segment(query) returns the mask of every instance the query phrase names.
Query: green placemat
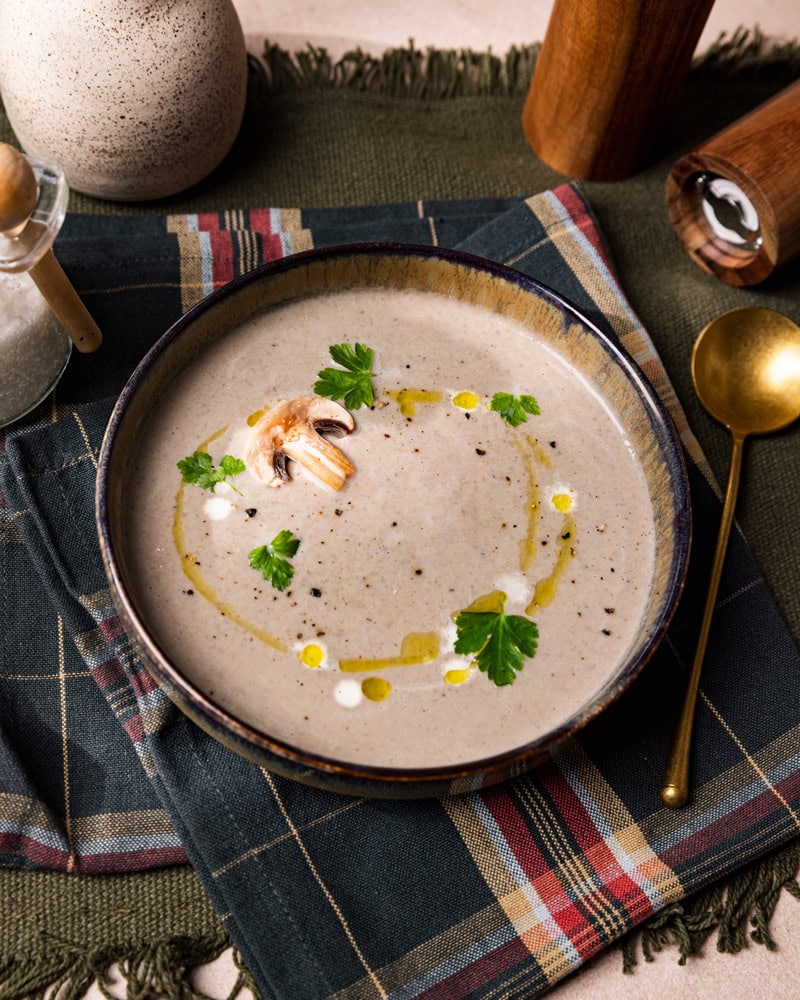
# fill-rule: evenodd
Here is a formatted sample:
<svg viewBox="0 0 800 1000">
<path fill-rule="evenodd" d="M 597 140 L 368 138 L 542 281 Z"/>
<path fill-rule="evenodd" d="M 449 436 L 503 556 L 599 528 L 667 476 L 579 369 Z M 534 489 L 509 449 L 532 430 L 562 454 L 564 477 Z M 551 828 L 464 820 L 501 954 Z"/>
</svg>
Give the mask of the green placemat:
<svg viewBox="0 0 800 1000">
<path fill-rule="evenodd" d="M 181 212 L 271 204 L 319 206 L 443 198 L 516 195 L 555 186 L 562 178 L 535 159 L 522 138 L 519 121 L 533 53 L 513 53 L 505 60 L 448 54 L 439 61 L 446 97 L 426 92 L 425 79 L 407 70 L 419 62 L 412 52 L 380 71 L 356 59 L 346 86 L 316 53 L 306 57 L 305 64 L 287 63 L 285 55 L 271 51 L 268 65 L 279 70 L 270 82 L 256 77 L 242 134 L 233 153 L 212 178 L 184 196 L 149 206 L 114 206 L 73 194 L 70 209 L 85 212 Z M 765 55 L 757 39 L 742 37 L 697 68 L 686 84 L 650 166 L 622 184 L 587 184 L 588 194 L 608 238 L 623 285 L 652 336 L 718 478 L 725 479 L 729 449 L 727 434 L 710 421 L 691 395 L 687 355 L 694 336 L 713 312 L 753 303 L 796 312 L 799 267 L 793 264 L 760 290 L 738 291 L 713 280 L 691 264 L 670 232 L 663 208 L 663 185 L 670 166 L 679 155 L 797 78 L 799 63 L 795 45 Z M 214 956 L 226 939 L 191 870 L 177 869 L 143 875 L 99 879 L 4 870 L 0 877 L 0 931 L 0 972 L 16 954 L 38 955 L 26 984 L 5 984 L 0 997 L 33 992 L 67 971 L 65 960 L 78 954 L 102 959 L 85 967 L 95 969 L 114 957 L 132 958 L 164 943 L 163 928 L 170 927 L 173 968 L 181 953 L 194 963 Z M 796 640 L 800 639 L 800 599 L 792 584 L 797 558 L 800 511 L 786 503 L 800 485 L 795 432 L 750 445 L 739 518 Z M 792 844 L 776 858 L 742 874 L 730 891 L 735 906 L 723 907 L 720 888 L 662 914 L 644 938 L 652 946 L 674 931 L 686 952 L 691 951 L 720 920 L 731 948 L 741 941 L 742 916 L 754 911 L 767 943 L 766 923 L 779 886 L 797 875 L 798 849 Z M 4 117 L 0 122 L 0 140 L 14 141 Z M 164 902 L 173 896 L 181 919 Z M 117 922 L 99 918 L 114 912 Z"/>
<path fill-rule="evenodd" d="M 187 997 L 188 970 L 212 960 L 230 945 L 229 938 L 195 874 L 188 866 L 138 874 L 81 878 L 52 873 L 5 869 L 0 874 L 0 936 L 0 982 L 10 970 L 14 971 L 0 988 L 0 997 L 36 996 L 48 985 L 65 988 L 60 1000 L 81 996 L 93 981 L 102 980 L 111 963 L 120 963 L 120 975 L 127 981 L 130 996 Z M 244 972 L 237 988 L 251 983 Z"/>
</svg>

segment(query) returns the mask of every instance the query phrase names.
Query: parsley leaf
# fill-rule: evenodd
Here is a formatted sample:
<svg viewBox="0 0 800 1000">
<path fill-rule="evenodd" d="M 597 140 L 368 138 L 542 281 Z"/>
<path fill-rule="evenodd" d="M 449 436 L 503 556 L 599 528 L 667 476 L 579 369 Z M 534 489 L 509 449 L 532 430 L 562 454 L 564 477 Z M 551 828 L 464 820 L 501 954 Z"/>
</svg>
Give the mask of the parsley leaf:
<svg viewBox="0 0 800 1000">
<path fill-rule="evenodd" d="M 184 482 L 194 484 L 214 492 L 217 484 L 237 475 L 245 470 L 245 464 L 242 460 L 226 454 L 221 460 L 219 468 L 214 468 L 211 457 L 207 452 L 195 451 L 192 455 L 177 462 L 178 469 L 181 473 Z M 229 484 L 239 495 L 243 494 L 230 482 Z"/>
<path fill-rule="evenodd" d="M 244 461 L 233 456 L 225 454 L 220 462 L 220 467 L 227 477 L 232 477 L 245 471 L 245 465 Z"/>
<path fill-rule="evenodd" d="M 271 542 L 253 549 L 248 556 L 251 567 L 261 572 L 265 580 L 271 583 L 275 589 L 282 591 L 286 589 L 294 574 L 294 568 L 288 560 L 296 554 L 300 544 L 299 539 L 295 538 L 289 530 L 281 530 Z"/>
<path fill-rule="evenodd" d="M 491 410 L 499 413 L 508 424 L 515 427 L 527 421 L 527 414 L 537 415 L 541 412 L 537 401 L 533 396 L 525 395 L 515 396 L 509 393 L 499 392 L 493 395 L 490 405 Z"/>
<path fill-rule="evenodd" d="M 356 343 L 355 348 L 345 343 L 328 347 L 331 357 L 341 368 L 328 367 L 318 372 L 318 380 L 314 385 L 314 393 L 336 400 L 342 399 L 347 409 L 354 410 L 364 406 L 371 406 L 374 402 L 374 393 L 371 368 L 374 351 L 362 344 Z"/>
<path fill-rule="evenodd" d="M 457 639 L 454 647 L 455 653 L 464 654 L 476 653 L 475 663 L 498 687 L 513 683 L 517 672 L 524 667 L 524 656 L 533 657 L 537 650 L 538 629 L 536 623 L 522 616 L 508 615 L 502 609 L 498 611 L 462 611 L 456 617 Z"/>
</svg>

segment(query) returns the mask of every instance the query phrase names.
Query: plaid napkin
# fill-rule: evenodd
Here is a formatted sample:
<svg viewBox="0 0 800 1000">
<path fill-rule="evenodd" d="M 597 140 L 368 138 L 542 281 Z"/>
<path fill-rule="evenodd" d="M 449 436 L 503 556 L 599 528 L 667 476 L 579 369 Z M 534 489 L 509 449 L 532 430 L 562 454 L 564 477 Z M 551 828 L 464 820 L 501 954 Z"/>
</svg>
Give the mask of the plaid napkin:
<svg viewBox="0 0 800 1000">
<path fill-rule="evenodd" d="M 70 217 L 55 249 L 107 335 L 102 352 L 73 359 L 54 399 L 6 439 L 0 454 L 0 629 L 0 863 L 88 872 L 120 871 L 191 860 L 265 997 L 288 1000 L 465 997 L 532 998 L 659 908 L 796 836 L 800 830 L 799 658 L 743 538 L 734 531 L 708 650 L 697 719 L 692 803 L 681 811 L 666 810 L 657 793 L 695 639 L 719 515 L 719 500 L 654 349 L 616 282 L 594 219 L 577 186 L 567 185 L 529 199 L 407 204 L 375 208 L 303 211 L 272 210 L 166 217 Z M 114 395 L 151 342 L 184 310 L 207 292 L 258 262 L 312 246 L 365 239 L 453 245 L 509 264 L 552 286 L 626 347 L 656 387 L 676 420 L 689 460 L 695 515 L 695 543 L 686 591 L 667 640 L 632 689 L 579 737 L 561 745 L 535 774 L 459 797 L 415 802 L 366 801 L 310 789 L 262 770 L 219 745 L 181 715 L 143 671 L 123 633 L 106 589 L 93 523 L 93 489 L 98 449 Z"/>
</svg>

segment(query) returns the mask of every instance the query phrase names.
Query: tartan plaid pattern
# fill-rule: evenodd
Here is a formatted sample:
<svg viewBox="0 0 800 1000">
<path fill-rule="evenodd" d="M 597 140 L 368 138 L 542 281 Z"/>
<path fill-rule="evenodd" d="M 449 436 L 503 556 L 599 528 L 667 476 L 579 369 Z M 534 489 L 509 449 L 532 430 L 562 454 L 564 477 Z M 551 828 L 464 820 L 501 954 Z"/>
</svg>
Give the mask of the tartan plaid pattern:
<svg viewBox="0 0 800 1000">
<path fill-rule="evenodd" d="M 0 453 L 0 617 L 4 636 L 0 682 L 0 859 L 3 863 L 86 871 L 124 870 L 171 863 L 189 856 L 266 998 L 529 998 L 539 994 L 638 922 L 664 906 L 800 833 L 800 716 L 796 680 L 800 660 L 742 536 L 734 531 L 710 640 L 697 721 L 693 803 L 674 812 L 661 806 L 657 786 L 692 651 L 719 511 L 715 487 L 650 340 L 615 280 L 600 234 L 578 186 L 568 185 L 532 198 L 298 211 L 272 210 L 168 217 L 70 217 L 56 250 L 107 335 L 99 355 L 74 357 L 54 399 L 8 436 Z M 452 246 L 503 261 L 551 285 L 632 352 L 671 410 L 690 458 L 696 541 L 685 593 L 666 642 L 632 689 L 579 737 L 560 746 L 545 766 L 501 786 L 443 799 L 401 803 L 355 799 L 311 789 L 261 770 L 210 739 L 175 709 L 137 662 L 109 599 L 94 535 L 92 492 L 98 449 L 114 395 L 150 342 L 193 301 L 259 261 L 325 243 L 387 239 Z"/>
</svg>

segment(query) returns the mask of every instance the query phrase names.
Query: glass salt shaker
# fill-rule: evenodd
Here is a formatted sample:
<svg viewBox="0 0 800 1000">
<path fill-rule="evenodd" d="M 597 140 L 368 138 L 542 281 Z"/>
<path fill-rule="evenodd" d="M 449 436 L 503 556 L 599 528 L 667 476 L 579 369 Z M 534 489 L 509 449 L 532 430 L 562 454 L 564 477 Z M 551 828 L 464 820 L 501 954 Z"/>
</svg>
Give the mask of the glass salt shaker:
<svg viewBox="0 0 800 1000">
<path fill-rule="evenodd" d="M 68 187 L 63 172 L 56 165 L 32 156 L 26 156 L 36 179 L 38 194 L 32 213 L 25 223 L 15 229 L 0 233 L 0 428 L 12 423 L 29 412 L 47 397 L 62 376 L 71 355 L 72 340 L 55 315 L 29 272 L 48 255 L 65 218 L 68 195 Z"/>
</svg>

